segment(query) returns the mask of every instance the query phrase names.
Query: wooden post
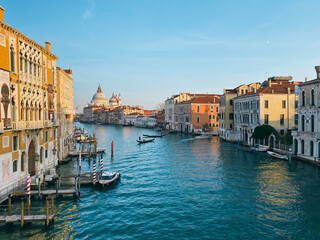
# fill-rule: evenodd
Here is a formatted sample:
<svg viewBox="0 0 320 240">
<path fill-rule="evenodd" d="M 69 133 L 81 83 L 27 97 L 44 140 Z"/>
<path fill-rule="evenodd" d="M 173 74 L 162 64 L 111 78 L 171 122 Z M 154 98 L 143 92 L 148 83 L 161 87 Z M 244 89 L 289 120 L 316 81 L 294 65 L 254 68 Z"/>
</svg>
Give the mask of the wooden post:
<svg viewBox="0 0 320 240">
<path fill-rule="evenodd" d="M 56 182 L 56 197 L 58 197 L 58 191 L 59 184 L 58 180 L 59 182 L 59 178 Z"/>
<path fill-rule="evenodd" d="M 91 148 L 90 146 L 88 152 L 89 150 L 89 162 L 91 159 Z"/>
<path fill-rule="evenodd" d="M 61 189 L 61 175 L 59 173 L 59 179 L 58 177 L 59 185 L 59 189 Z"/>
<path fill-rule="evenodd" d="M 80 196 L 80 174 L 78 177 L 78 196 Z"/>
<path fill-rule="evenodd" d="M 41 196 L 41 183 L 40 182 L 41 178 L 39 177 L 38 191 L 38 196 L 39 200 Z"/>
<path fill-rule="evenodd" d="M 78 197 L 77 183 L 77 176 L 75 176 L 75 193 L 76 191 L 75 195 Z"/>
<path fill-rule="evenodd" d="M 30 195 L 27 199 L 27 215 L 30 215 Z"/>
<path fill-rule="evenodd" d="M 113 147 L 114 143 L 112 140 L 111 147 L 111 156 L 113 156 L 113 152 L 114 146 Z"/>
<path fill-rule="evenodd" d="M 24 225 L 24 203 L 22 199 L 21 204 L 21 227 L 25 226 Z"/>
<path fill-rule="evenodd" d="M 11 196 L 9 196 L 8 201 L 8 216 L 11 216 Z"/>
<path fill-rule="evenodd" d="M 46 227 L 49 227 L 49 202 L 50 201 L 46 200 Z"/>
<path fill-rule="evenodd" d="M 51 206 L 52 204 L 51 212 L 52 216 L 54 213 L 54 198 L 52 194 L 51 196 Z"/>
</svg>

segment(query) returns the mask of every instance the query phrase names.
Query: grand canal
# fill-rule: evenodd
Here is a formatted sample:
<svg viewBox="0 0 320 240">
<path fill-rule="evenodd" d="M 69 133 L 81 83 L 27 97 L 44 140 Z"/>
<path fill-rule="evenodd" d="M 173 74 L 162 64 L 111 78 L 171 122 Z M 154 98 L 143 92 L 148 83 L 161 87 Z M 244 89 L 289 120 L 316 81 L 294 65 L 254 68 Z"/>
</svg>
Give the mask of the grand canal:
<svg viewBox="0 0 320 240">
<path fill-rule="evenodd" d="M 135 140 L 144 133 L 155 133 L 154 131 L 141 128 L 77 124 L 96 133 L 100 147 L 106 147 L 107 151 L 104 160 L 104 169 L 118 170 L 121 174 L 121 181 L 111 189 L 95 190 L 83 187 L 80 199 L 64 198 L 56 202 L 57 217 L 54 226 L 46 231 L 42 224 L 32 225 L 21 231 L 17 225 L 7 228 L 0 226 L 0 239 L 320 239 L 320 171 L 315 167 L 306 163 L 294 161 L 290 167 L 287 162 L 273 160 L 262 153 L 250 153 L 237 150 L 237 145 L 221 141 L 216 137 L 209 140 L 190 140 L 187 135 L 171 134 L 152 143 L 138 145 Z M 77 172 L 77 164 L 75 160 L 67 164 L 60 165 L 58 170 L 62 173 Z M 92 168 L 92 162 L 83 161 L 83 172 Z M 110 144 L 113 139 L 115 148 L 114 157 L 110 157 Z"/>
</svg>

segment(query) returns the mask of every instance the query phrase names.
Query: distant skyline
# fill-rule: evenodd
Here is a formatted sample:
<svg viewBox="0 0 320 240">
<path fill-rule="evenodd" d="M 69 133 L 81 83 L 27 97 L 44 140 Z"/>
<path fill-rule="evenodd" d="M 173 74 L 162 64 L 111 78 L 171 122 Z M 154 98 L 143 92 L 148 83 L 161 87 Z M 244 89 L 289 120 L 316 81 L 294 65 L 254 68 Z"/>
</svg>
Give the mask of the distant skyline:
<svg viewBox="0 0 320 240">
<path fill-rule="evenodd" d="M 294 81 L 304 81 L 305 76 L 311 79 L 317 78 L 313 67 L 320 64 L 320 50 L 319 46 L 320 34 L 318 30 L 320 1 L 310 1 L 286 0 L 282 1 L 268 0 L 253 1 L 175 0 L 123 0 L 119 1 L 87 0 L 67 0 L 43 1 L 1 0 L 0 5 L 5 8 L 5 22 L 44 46 L 44 41 L 50 41 L 52 52 L 60 58 L 56 65 L 64 69 L 71 67 L 73 71 L 74 85 L 74 109 L 79 105 L 81 110 L 91 99 L 100 84 L 108 99 L 115 93 L 121 93 L 123 104 L 143 106 L 147 109 L 151 109 L 171 95 L 182 92 L 223 94 L 223 88 L 233 88 L 239 85 L 254 82 L 261 82 L 271 76 L 292 76 Z"/>
</svg>

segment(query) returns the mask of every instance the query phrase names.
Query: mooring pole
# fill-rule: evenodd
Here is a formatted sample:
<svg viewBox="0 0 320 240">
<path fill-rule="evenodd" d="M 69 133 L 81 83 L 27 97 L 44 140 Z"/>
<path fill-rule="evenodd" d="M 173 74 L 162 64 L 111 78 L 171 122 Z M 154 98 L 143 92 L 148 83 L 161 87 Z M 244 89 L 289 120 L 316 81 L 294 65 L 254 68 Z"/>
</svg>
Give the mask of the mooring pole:
<svg viewBox="0 0 320 240">
<path fill-rule="evenodd" d="M 78 196 L 77 183 L 77 176 L 75 176 L 75 194 L 77 198 Z"/>
<path fill-rule="evenodd" d="M 30 215 L 30 195 L 27 199 L 27 215 Z"/>
<path fill-rule="evenodd" d="M 46 227 L 49 227 L 49 202 L 46 198 Z"/>
<path fill-rule="evenodd" d="M 21 227 L 25 226 L 24 225 L 24 203 L 22 198 L 21 205 Z"/>
<path fill-rule="evenodd" d="M 59 182 L 58 184 L 59 178 L 56 182 L 56 197 L 58 197 L 58 192 Z"/>
<path fill-rule="evenodd" d="M 38 197 L 40 200 L 41 194 L 41 182 L 40 184 L 41 179 L 39 176 L 38 180 L 39 178 L 38 191 Z"/>
<path fill-rule="evenodd" d="M 51 195 L 51 206 L 52 204 L 51 212 L 52 216 L 54 213 L 54 197 L 55 196 Z"/>
<path fill-rule="evenodd" d="M 290 147 L 288 153 L 289 151 L 289 158 L 288 156 L 289 160 L 289 164 L 291 165 L 291 153 L 292 149 Z"/>
<path fill-rule="evenodd" d="M 114 142 L 112 140 L 111 147 L 111 154 L 112 158 L 113 156 L 114 152 L 113 154 L 114 146 Z"/>
<path fill-rule="evenodd" d="M 8 202 L 8 216 L 11 216 L 11 195 L 9 195 Z"/>
<path fill-rule="evenodd" d="M 78 196 L 80 196 L 80 175 L 79 173 L 78 182 L 78 193 L 79 191 Z"/>
</svg>

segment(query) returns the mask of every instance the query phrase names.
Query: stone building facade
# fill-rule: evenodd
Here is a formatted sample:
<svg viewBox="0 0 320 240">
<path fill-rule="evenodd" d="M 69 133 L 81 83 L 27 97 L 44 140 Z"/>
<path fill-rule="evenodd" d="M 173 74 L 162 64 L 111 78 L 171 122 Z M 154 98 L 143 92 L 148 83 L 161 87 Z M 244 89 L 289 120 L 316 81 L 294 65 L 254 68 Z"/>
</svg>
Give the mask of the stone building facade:
<svg viewBox="0 0 320 240">
<path fill-rule="evenodd" d="M 293 139 L 293 154 L 301 158 L 313 161 L 319 161 L 320 157 L 320 111 L 319 113 L 320 105 L 320 66 L 316 66 L 317 78 L 308 82 L 306 78 L 305 82 L 298 85 L 299 100 L 298 105 L 297 111 L 298 115 L 298 122 L 299 122 L 297 131 L 292 131 Z"/>
<path fill-rule="evenodd" d="M 74 126 L 73 122 L 75 115 L 75 111 L 73 108 L 73 81 L 72 72 L 71 68 L 63 70 L 57 66 L 57 96 L 58 102 L 57 106 L 59 122 L 58 132 L 58 144 L 57 155 L 59 160 L 68 156 L 69 152 L 73 150 L 74 143 L 73 140 L 73 135 L 75 126 Z"/>
<path fill-rule="evenodd" d="M 41 175 L 57 164 L 57 157 L 56 153 L 57 143 L 57 129 L 58 125 L 57 110 L 57 86 L 56 75 L 57 71 L 56 64 L 58 57 L 51 52 L 51 44 L 45 41 L 45 48 L 8 24 L 4 22 L 4 9 L 0 6 L 0 103 L 1 107 L 0 114 L 0 192 L 11 185 L 20 180 L 25 178 L 29 174 L 33 177 Z"/>
</svg>

